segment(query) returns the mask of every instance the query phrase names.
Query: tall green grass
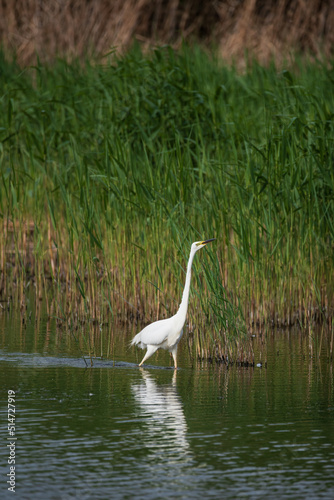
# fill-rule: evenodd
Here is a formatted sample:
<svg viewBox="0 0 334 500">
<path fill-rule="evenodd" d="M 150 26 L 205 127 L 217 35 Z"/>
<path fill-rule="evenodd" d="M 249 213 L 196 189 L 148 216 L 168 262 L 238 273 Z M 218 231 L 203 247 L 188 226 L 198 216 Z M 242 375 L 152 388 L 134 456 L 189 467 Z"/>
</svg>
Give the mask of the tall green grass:
<svg viewBox="0 0 334 500">
<path fill-rule="evenodd" d="M 39 65 L 22 69 L 0 57 L 0 207 L 4 233 L 0 243 L 2 295 L 7 296 L 15 284 L 24 295 L 25 286 L 35 286 L 39 297 L 56 297 L 60 321 L 77 321 L 88 318 L 99 323 L 113 320 L 145 322 L 176 312 L 182 292 L 186 262 L 192 241 L 216 236 L 217 242 L 197 256 L 189 312 L 189 328 L 196 333 L 198 346 L 220 346 L 252 324 L 306 325 L 315 320 L 331 324 L 333 312 L 334 170 L 334 103 L 332 67 L 296 59 L 293 69 L 277 70 L 274 63 L 267 69 L 254 62 L 241 74 L 198 49 L 183 48 L 178 54 L 165 46 L 145 55 L 135 46 L 129 53 L 119 58 L 111 55 L 98 63 L 70 64 L 60 60 L 52 66 Z"/>
</svg>

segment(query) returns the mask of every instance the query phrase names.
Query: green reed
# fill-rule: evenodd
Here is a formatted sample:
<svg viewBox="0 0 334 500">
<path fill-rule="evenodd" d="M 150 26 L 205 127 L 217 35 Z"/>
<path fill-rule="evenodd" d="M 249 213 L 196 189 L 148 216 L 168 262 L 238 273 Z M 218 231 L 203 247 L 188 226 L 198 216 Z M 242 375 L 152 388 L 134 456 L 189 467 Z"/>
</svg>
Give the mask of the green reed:
<svg viewBox="0 0 334 500">
<path fill-rule="evenodd" d="M 5 297 L 13 284 L 23 289 L 28 284 L 35 285 L 38 297 L 53 296 L 58 306 L 57 317 L 74 325 L 85 320 L 100 323 L 115 321 L 145 322 L 174 313 L 181 298 L 185 268 L 191 241 L 215 236 L 218 241 L 196 258 L 188 327 L 196 332 L 198 344 L 208 351 L 230 342 L 228 349 L 251 324 L 306 325 L 313 321 L 331 324 L 333 312 L 334 169 L 333 138 L 333 67 L 296 59 L 293 69 L 263 68 L 253 61 L 242 74 L 197 49 L 183 48 L 178 54 L 168 47 L 157 49 L 144 56 L 136 46 L 128 54 L 118 58 L 112 55 L 98 62 L 81 65 L 60 60 L 51 67 L 39 65 L 22 69 L 0 57 L 0 167 L 1 171 L 0 202 L 3 230 L 1 241 L 1 292 Z"/>
</svg>

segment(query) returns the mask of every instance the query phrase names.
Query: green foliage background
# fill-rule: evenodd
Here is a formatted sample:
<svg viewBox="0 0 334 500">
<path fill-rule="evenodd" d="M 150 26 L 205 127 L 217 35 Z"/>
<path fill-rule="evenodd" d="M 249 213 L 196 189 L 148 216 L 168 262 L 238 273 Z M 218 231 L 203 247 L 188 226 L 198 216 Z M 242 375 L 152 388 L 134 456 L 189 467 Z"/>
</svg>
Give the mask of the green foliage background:
<svg viewBox="0 0 334 500">
<path fill-rule="evenodd" d="M 332 64 L 323 65 L 296 58 L 293 68 L 278 71 L 274 64 L 265 69 L 253 60 L 242 74 L 196 48 L 184 48 L 177 53 L 167 46 L 144 55 L 137 46 L 127 54 L 119 58 L 111 54 L 100 63 L 80 65 L 59 60 L 52 66 L 39 65 L 22 69 L 0 57 L 0 207 L 4 230 L 1 240 L 2 271 L 2 294 L 7 293 L 9 283 L 35 282 L 37 288 L 50 281 L 53 293 L 66 293 L 57 297 L 65 317 L 72 310 L 69 297 L 79 295 L 86 314 L 136 317 L 148 320 L 174 312 L 182 292 L 184 268 L 192 240 L 216 237 L 218 242 L 196 259 L 194 296 L 190 305 L 190 322 L 198 325 L 205 321 L 214 326 L 212 340 L 230 331 L 237 332 L 241 325 L 236 318 L 244 316 L 246 323 L 271 321 L 288 324 L 310 320 L 317 315 L 328 319 L 333 310 L 334 164 L 333 144 L 334 76 Z M 27 238 L 27 222 L 34 227 Z"/>
</svg>

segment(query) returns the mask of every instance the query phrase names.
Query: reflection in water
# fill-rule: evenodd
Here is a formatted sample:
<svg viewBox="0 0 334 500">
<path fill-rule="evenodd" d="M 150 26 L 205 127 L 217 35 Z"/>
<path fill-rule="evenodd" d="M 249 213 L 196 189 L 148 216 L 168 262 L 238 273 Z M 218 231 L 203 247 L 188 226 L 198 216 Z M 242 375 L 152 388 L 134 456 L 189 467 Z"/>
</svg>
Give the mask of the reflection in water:
<svg viewBox="0 0 334 500">
<path fill-rule="evenodd" d="M 113 346 L 119 357 L 112 362 L 107 359 L 93 359 L 92 369 L 87 369 L 80 350 L 69 336 L 55 330 L 49 335 L 48 328 L 33 321 L 22 331 L 21 318 L 2 314 L 0 309 L 0 385 L 4 404 L 9 389 L 16 391 L 18 445 L 17 449 L 19 498 L 41 500 L 51 498 L 91 500 L 97 498 L 175 499 L 188 498 L 195 500 L 225 498 L 284 498 L 293 500 L 305 498 L 334 498 L 334 414 L 333 363 L 325 356 L 309 358 L 309 339 L 299 331 L 286 330 L 254 338 L 254 351 L 264 353 L 268 368 L 242 369 L 201 363 L 192 368 L 178 371 L 137 369 L 125 349 L 123 340 Z M 2 459 L 0 466 L 2 478 L 8 473 L 8 462 Z M 0 497 L 5 499 L 7 490 L 4 480 L 0 486 Z M 1 422 L 7 420 L 7 405 L 2 404 Z M 182 364 L 189 364 L 185 349 Z"/>
<path fill-rule="evenodd" d="M 151 455 L 161 459 L 161 453 L 162 449 L 170 459 L 184 462 L 191 458 L 187 436 L 187 426 L 180 397 L 177 393 L 176 382 L 177 373 L 175 369 L 171 384 L 161 386 L 157 384 L 152 376 L 145 370 L 141 368 L 141 373 L 143 378 L 143 382 L 138 384 L 133 384 L 132 388 L 135 399 L 138 405 L 138 412 L 137 416 L 142 419 L 144 425 L 142 431 L 142 437 L 144 446 L 148 448 Z"/>
</svg>

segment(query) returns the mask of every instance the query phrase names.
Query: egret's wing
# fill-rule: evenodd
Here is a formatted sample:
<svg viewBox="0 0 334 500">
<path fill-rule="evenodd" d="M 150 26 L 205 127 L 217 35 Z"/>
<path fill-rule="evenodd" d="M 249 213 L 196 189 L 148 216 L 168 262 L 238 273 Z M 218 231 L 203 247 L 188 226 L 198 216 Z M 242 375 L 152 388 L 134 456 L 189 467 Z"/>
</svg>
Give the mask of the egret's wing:
<svg viewBox="0 0 334 500">
<path fill-rule="evenodd" d="M 172 318 L 167 318 L 169 319 L 160 320 L 153 323 L 145 327 L 140 333 L 140 338 L 141 342 L 147 345 L 161 345 L 167 338 L 170 333 L 172 333 L 172 324 L 173 326 Z"/>
</svg>

